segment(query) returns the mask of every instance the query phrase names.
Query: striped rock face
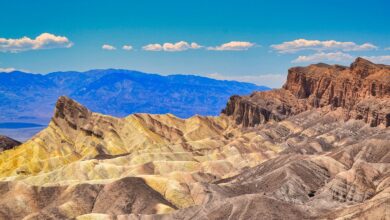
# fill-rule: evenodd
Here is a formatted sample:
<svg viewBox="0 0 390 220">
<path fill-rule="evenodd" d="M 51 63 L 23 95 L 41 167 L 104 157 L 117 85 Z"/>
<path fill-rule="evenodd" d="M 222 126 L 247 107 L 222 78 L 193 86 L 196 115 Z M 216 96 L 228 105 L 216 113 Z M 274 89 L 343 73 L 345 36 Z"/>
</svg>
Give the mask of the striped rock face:
<svg viewBox="0 0 390 220">
<path fill-rule="evenodd" d="M 344 113 L 340 116 L 345 120 L 352 119 L 362 120 L 374 127 L 379 125 L 390 126 L 390 66 L 386 65 L 375 64 L 358 57 L 350 67 L 336 65 L 318 64 L 314 64 L 307 67 L 296 67 L 289 69 L 288 73 L 287 80 L 282 89 L 273 90 L 265 92 L 255 92 L 248 96 L 232 96 L 223 112 L 227 115 L 233 116 L 237 123 L 247 127 L 254 126 L 258 124 L 266 123 L 270 120 L 283 120 L 293 115 L 315 108 L 321 108 L 329 106 L 333 109 L 342 108 Z"/>
<path fill-rule="evenodd" d="M 266 219 L 389 219 L 390 189 L 390 128 L 386 123 L 386 115 L 390 115 L 388 108 L 387 96 L 369 96 L 361 99 L 351 108 L 321 101 L 322 105 L 311 105 L 313 96 L 306 94 L 303 98 L 300 87 L 287 82 L 285 88 L 243 97 L 232 97 L 221 115 L 217 117 L 194 116 L 185 120 L 171 115 L 132 114 L 124 118 L 117 118 L 92 112 L 75 101 L 61 96 L 56 105 L 54 115 L 48 127 L 31 139 L 19 146 L 0 152 L 0 219 L 256 219 L 260 217 Z M 358 60 L 359 66 L 352 65 L 362 77 L 371 79 L 376 65 Z M 312 79 L 323 72 L 322 68 L 328 67 L 321 64 L 301 73 Z M 362 114 L 357 109 L 364 104 L 368 105 L 367 117 L 344 117 L 352 109 L 352 114 Z M 380 76 L 386 78 L 385 66 L 380 65 Z M 331 66 L 339 71 L 345 71 L 345 68 Z M 380 108 L 380 114 L 375 115 L 376 107 Z"/>
<path fill-rule="evenodd" d="M 143 201 L 145 208 L 133 212 L 149 214 L 172 211 L 174 209 L 187 207 L 202 203 L 207 198 L 201 183 L 208 183 L 235 175 L 245 167 L 252 167 L 276 155 L 282 148 L 267 142 L 265 138 L 258 136 L 255 131 L 244 133 L 225 116 L 217 117 L 205 117 L 195 116 L 188 119 L 181 119 L 171 115 L 134 114 L 124 118 L 116 118 L 91 112 L 80 104 L 66 97 L 61 97 L 57 102 L 54 116 L 48 127 L 31 139 L 17 148 L 3 152 L 0 156 L 0 177 L 2 182 L 7 185 L 7 195 L 22 196 L 23 200 L 33 201 L 42 196 L 46 196 L 46 188 L 52 189 L 47 196 L 58 202 L 55 196 L 71 197 L 81 187 L 92 194 L 82 200 L 87 204 L 95 200 L 102 188 L 120 184 L 124 186 L 123 190 L 127 190 L 123 182 L 129 178 L 142 182 L 143 186 L 154 193 L 163 202 L 148 205 L 148 200 Z M 61 216 L 73 217 L 92 211 L 90 207 L 82 210 L 75 201 L 65 199 L 67 205 L 61 205 L 55 212 Z M 35 209 L 28 209 L 33 213 L 41 210 L 39 206 Z M 8 203 L 3 205 L 10 208 L 17 204 Z M 4 216 L 22 215 L 23 213 L 11 213 Z M 24 207 L 32 205 L 23 203 Z M 121 206 L 127 206 L 125 201 Z M 265 146 L 260 147 L 263 141 Z M 75 213 L 70 216 L 67 213 Z"/>
</svg>

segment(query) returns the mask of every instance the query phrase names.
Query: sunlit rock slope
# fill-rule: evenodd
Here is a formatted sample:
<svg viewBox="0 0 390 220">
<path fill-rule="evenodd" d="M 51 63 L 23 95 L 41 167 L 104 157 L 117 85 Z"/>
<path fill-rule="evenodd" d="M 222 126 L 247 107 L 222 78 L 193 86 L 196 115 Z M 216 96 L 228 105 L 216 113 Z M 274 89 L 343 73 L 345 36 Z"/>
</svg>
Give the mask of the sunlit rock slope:
<svg viewBox="0 0 390 220">
<path fill-rule="evenodd" d="M 94 113 L 75 101 L 63 96 L 57 102 L 54 114 L 49 126 L 30 140 L 20 146 L 0 152 L 0 219 L 390 219 L 390 153 L 389 66 L 374 64 L 359 58 L 349 68 L 321 64 L 291 69 L 284 88 L 267 92 L 256 92 L 247 97 L 233 96 L 219 117 L 207 117 L 195 116 L 184 120 L 171 115 L 135 114 L 120 118 Z M 348 82 L 360 93 L 349 92 L 350 86 L 341 86 Z"/>
</svg>

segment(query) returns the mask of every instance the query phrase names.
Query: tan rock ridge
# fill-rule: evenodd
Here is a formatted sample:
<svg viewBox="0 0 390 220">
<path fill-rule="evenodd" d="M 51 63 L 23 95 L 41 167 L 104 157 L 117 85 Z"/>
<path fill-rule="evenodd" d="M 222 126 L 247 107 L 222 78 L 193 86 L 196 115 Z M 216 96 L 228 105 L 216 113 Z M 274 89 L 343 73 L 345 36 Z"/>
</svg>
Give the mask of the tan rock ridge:
<svg viewBox="0 0 390 220">
<path fill-rule="evenodd" d="M 390 219 L 390 127 L 387 123 L 389 99 L 387 89 L 388 66 L 374 64 L 358 59 L 351 68 L 321 64 L 293 69 L 284 88 L 266 92 L 255 92 L 249 96 L 233 96 L 222 114 L 217 117 L 194 116 L 187 119 L 180 119 L 173 115 L 133 114 L 121 119 L 92 112 L 72 99 L 60 97 L 56 105 L 54 115 L 48 127 L 27 142 L 0 153 L 0 219 L 225 219 L 256 219 L 260 217 L 271 219 Z M 343 81 L 359 88 L 358 94 L 352 93 L 351 99 L 345 99 L 351 92 L 349 86 L 343 88 Z M 381 89 L 377 90 L 369 78 L 381 79 Z M 333 95 L 329 92 L 333 85 Z"/>
<path fill-rule="evenodd" d="M 306 67 L 296 67 L 289 69 L 287 80 L 282 89 L 265 92 L 256 92 L 247 97 L 232 96 L 223 112 L 227 115 L 231 115 L 235 118 L 237 123 L 246 127 L 266 122 L 271 119 L 278 121 L 311 108 L 318 108 L 328 106 L 334 108 L 342 108 L 344 111 L 343 119 L 347 120 L 351 118 L 363 120 L 373 126 L 383 125 L 390 126 L 390 66 L 372 63 L 362 58 L 357 58 L 349 68 L 337 65 L 317 64 Z"/>
<path fill-rule="evenodd" d="M 7 199 L 17 194 L 21 188 L 28 191 L 24 199 L 33 201 L 36 197 L 31 197 L 30 186 L 51 187 L 90 184 L 92 189 L 98 184 L 106 185 L 118 180 L 129 177 L 139 177 L 154 191 L 165 198 L 172 206 L 159 205 L 148 208 L 150 214 L 168 212 L 177 208 L 183 208 L 200 203 L 206 199 L 201 183 L 210 182 L 237 174 L 242 168 L 255 166 L 260 162 L 275 156 L 282 149 L 271 144 L 264 147 L 259 148 L 259 144 L 268 140 L 256 137 L 254 132 L 242 133 L 226 116 L 216 117 L 208 117 L 194 116 L 188 119 L 181 119 L 169 114 L 165 115 L 134 114 L 124 118 L 117 118 L 105 115 L 94 113 L 75 101 L 66 97 L 60 97 L 56 105 L 54 115 L 48 127 L 27 142 L 13 149 L 7 150 L 0 154 L 0 180 L 19 187 L 11 187 Z M 50 210 L 53 215 L 61 204 L 76 203 L 71 199 L 56 200 L 35 210 L 32 216 L 41 216 L 42 212 L 47 213 L 47 207 L 58 207 Z M 78 209 L 76 205 L 68 207 L 60 213 L 75 213 L 79 215 L 91 212 L 90 208 Z M 111 214 L 119 214 L 128 200 L 124 199 L 124 203 L 118 206 Z M 0 209 L 8 209 L 7 200 L 0 202 Z M 3 214 L 11 218 L 18 213 Z M 73 198 L 71 188 L 69 192 L 68 198 Z"/>
</svg>

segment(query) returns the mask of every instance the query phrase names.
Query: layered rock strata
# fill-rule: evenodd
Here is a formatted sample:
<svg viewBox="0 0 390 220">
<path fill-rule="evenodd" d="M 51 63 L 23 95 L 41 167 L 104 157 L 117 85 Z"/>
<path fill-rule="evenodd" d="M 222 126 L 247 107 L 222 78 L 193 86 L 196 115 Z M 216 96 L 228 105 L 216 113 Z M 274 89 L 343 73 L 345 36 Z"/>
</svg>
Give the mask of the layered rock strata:
<svg viewBox="0 0 390 220">
<path fill-rule="evenodd" d="M 372 126 L 390 126 L 390 66 L 372 63 L 362 58 L 358 58 L 348 67 L 336 65 L 317 64 L 306 67 L 296 67 L 289 69 L 286 83 L 282 89 L 265 92 L 256 92 L 248 96 L 241 97 L 237 96 L 231 97 L 226 107 L 222 112 L 227 115 L 233 116 L 237 123 L 246 127 L 264 123 L 270 120 L 282 120 L 291 115 L 299 113 L 308 109 L 329 106 L 333 109 L 340 108 L 344 110 L 343 118 L 347 120 L 351 118 L 356 119 L 363 120 Z"/>
<path fill-rule="evenodd" d="M 291 69 L 285 88 L 266 92 L 257 92 L 245 97 L 233 96 L 220 117 L 207 117 L 195 116 L 188 119 L 181 119 L 171 115 L 134 114 L 124 118 L 117 118 L 92 112 L 77 102 L 66 97 L 59 98 L 54 115 L 48 127 L 27 142 L 0 153 L 0 219 L 202 219 L 339 219 L 390 219 L 390 129 L 387 118 L 390 113 L 388 95 L 388 66 L 373 64 L 359 58 L 350 68 L 321 64 Z M 343 87 L 343 78 L 352 85 Z M 373 86 L 373 78 L 382 80 Z M 349 89 L 360 88 L 356 94 Z"/>
</svg>

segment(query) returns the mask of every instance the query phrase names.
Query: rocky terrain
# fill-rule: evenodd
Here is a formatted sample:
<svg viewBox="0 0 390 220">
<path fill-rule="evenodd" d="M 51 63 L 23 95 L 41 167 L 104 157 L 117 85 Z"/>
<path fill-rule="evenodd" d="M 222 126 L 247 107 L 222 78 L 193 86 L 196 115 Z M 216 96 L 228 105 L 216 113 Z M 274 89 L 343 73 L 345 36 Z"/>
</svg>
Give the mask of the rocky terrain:
<svg viewBox="0 0 390 220">
<path fill-rule="evenodd" d="M 355 62 L 349 67 L 334 65 L 321 64 L 311 65 L 307 67 L 297 67 L 289 69 L 287 81 L 282 89 L 265 92 L 256 92 L 248 96 L 232 96 L 223 112 L 227 115 L 233 116 L 237 123 L 246 127 L 268 122 L 270 119 L 279 121 L 291 116 L 315 108 L 321 108 L 329 106 L 333 109 L 342 108 L 343 112 L 342 116 L 344 120 L 355 119 L 363 120 L 373 126 L 377 126 L 381 124 L 387 127 L 390 126 L 390 79 L 390 66 L 374 64 L 362 58 L 357 58 Z"/>
<path fill-rule="evenodd" d="M 284 88 L 265 92 L 255 92 L 248 96 L 232 96 L 220 116 L 210 117 L 195 116 L 187 119 L 180 119 L 173 115 L 133 114 L 123 118 L 118 118 L 95 113 L 70 98 L 62 97 L 57 101 L 54 114 L 48 127 L 20 146 L 0 152 L 0 219 L 390 219 L 390 66 L 375 64 L 359 58 L 349 67 L 321 64 L 290 69 Z"/>
</svg>

